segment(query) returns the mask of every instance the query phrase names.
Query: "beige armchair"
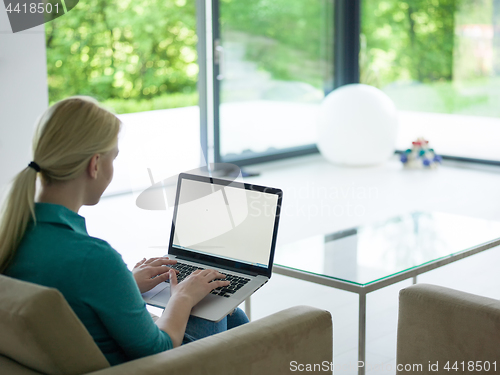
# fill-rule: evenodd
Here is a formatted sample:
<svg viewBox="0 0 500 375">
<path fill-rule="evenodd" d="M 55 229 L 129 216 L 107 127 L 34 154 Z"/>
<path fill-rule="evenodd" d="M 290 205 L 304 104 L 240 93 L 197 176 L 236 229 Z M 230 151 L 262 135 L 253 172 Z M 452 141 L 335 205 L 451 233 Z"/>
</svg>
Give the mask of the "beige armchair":
<svg viewBox="0 0 500 375">
<path fill-rule="evenodd" d="M 484 374 L 500 373 L 500 301 L 434 285 L 423 284 L 422 283 L 400 290 L 397 344 L 397 374 L 417 373 L 422 374 L 461 374 L 465 373 Z M 473 371 L 468 367 L 473 363 Z"/>
<path fill-rule="evenodd" d="M 0 275 L 0 374 L 17 375 L 45 374 L 50 375 L 69 375 L 88 374 L 97 375 L 130 374 L 153 375 L 248 374 L 268 375 L 290 373 L 290 361 L 304 364 L 313 363 L 332 362 L 332 320 L 328 312 L 305 306 L 291 308 L 231 330 L 158 354 L 111 367 L 83 325 L 76 316 L 63 297 L 57 290 L 17 280 Z"/>
</svg>

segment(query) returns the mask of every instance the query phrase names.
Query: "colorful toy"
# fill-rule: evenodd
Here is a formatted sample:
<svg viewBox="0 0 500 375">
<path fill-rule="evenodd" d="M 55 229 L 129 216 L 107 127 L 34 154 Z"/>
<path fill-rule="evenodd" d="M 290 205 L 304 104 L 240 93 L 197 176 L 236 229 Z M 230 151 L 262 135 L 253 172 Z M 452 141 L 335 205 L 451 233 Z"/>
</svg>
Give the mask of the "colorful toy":
<svg viewBox="0 0 500 375">
<path fill-rule="evenodd" d="M 420 169 L 424 168 L 429 169 L 435 169 L 440 164 L 442 160 L 441 156 L 435 154 L 434 150 L 428 146 L 428 141 L 423 138 L 418 138 L 416 141 L 412 142 L 412 148 L 407 150 L 401 154 L 400 159 L 403 164 L 405 168 L 414 169 Z"/>
</svg>

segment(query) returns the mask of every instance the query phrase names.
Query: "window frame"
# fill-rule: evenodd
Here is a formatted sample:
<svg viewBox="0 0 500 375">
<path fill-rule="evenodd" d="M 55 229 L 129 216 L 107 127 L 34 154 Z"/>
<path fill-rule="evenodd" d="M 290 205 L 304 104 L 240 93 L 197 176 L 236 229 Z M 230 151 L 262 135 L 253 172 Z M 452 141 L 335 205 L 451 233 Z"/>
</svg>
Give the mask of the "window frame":
<svg viewBox="0 0 500 375">
<path fill-rule="evenodd" d="M 347 84 L 359 83 L 360 74 L 359 61 L 361 26 L 361 0 L 334 0 L 333 51 L 334 89 Z M 216 79 L 219 71 L 219 65 L 212 58 L 212 73 L 210 77 L 200 75 L 200 98 L 205 98 L 207 93 L 203 94 L 201 80 L 209 78 L 213 83 L 213 91 L 209 94 L 213 95 L 213 121 L 207 121 L 208 112 L 200 100 L 200 109 L 201 143 L 205 159 L 217 163 L 227 162 L 240 166 L 244 166 L 318 153 L 320 153 L 316 144 L 308 144 L 266 153 L 260 153 L 247 157 L 225 158 L 220 154 L 220 138 L 221 134 L 219 113 L 220 95 L 220 81 Z M 211 3 L 211 15 L 213 37 L 211 43 L 213 57 L 214 55 L 214 41 L 220 38 L 219 11 L 219 0 L 197 0 L 199 4 Z M 457 156 L 458 155 L 440 155 L 445 159 L 463 162 L 470 162 L 476 164 L 500 166 L 500 160 L 490 160 Z M 199 53 L 200 73 L 206 68 L 201 66 L 206 62 L 206 50 L 203 55 Z M 213 134 L 207 135 L 207 124 L 213 124 Z M 404 150 L 395 150 L 396 155 Z M 205 31 L 198 36 L 206 36 Z"/>
<path fill-rule="evenodd" d="M 359 82 L 359 64 L 358 59 L 359 51 L 360 19 L 359 14 L 360 0 L 334 0 L 334 8 L 333 46 L 334 54 L 334 89 L 346 84 Z M 219 74 L 219 63 L 212 58 L 212 77 L 207 77 L 213 80 L 213 121 L 213 162 L 218 163 L 230 163 L 240 166 L 244 166 L 318 153 L 320 153 L 316 144 L 308 144 L 279 150 L 271 152 L 257 153 L 249 157 L 224 158 L 220 151 L 220 137 L 221 133 L 220 124 L 220 80 L 216 79 Z M 211 0 L 212 35 L 212 56 L 215 56 L 216 41 L 220 39 L 220 26 L 219 21 L 220 9 L 219 0 Z M 201 139 L 203 151 L 212 149 L 207 140 Z M 199 55 L 199 61 L 206 61 L 206 56 Z M 207 123 L 207 119 L 200 119 L 201 126 Z M 206 134 L 206 129 L 202 128 L 200 134 Z M 206 160 L 210 160 L 210 151 L 208 151 Z M 337 49 L 342 52 L 337 59 Z"/>
</svg>

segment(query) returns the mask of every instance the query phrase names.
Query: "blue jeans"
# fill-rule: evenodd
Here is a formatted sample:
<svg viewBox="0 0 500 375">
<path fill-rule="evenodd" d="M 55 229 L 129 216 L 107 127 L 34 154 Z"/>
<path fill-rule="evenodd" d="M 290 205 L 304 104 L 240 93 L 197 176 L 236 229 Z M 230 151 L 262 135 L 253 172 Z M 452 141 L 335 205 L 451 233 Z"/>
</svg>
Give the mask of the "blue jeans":
<svg viewBox="0 0 500 375">
<path fill-rule="evenodd" d="M 245 313 L 237 307 L 233 312 L 217 323 L 200 318 L 192 316 L 191 315 L 188 321 L 183 341 L 184 344 L 218 333 L 219 333 L 238 326 L 249 322 L 249 321 Z"/>
</svg>

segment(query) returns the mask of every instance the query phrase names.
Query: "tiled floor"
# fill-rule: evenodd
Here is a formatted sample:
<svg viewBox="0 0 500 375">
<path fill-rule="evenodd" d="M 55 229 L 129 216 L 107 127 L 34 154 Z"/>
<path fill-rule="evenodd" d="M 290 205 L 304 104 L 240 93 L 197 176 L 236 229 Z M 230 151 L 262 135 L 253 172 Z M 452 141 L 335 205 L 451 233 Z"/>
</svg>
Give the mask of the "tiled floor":
<svg viewBox="0 0 500 375">
<path fill-rule="evenodd" d="M 247 168 L 260 171 L 261 176 L 246 180 L 284 189 L 283 212 L 280 225 L 278 245 L 290 243 L 309 236 L 328 233 L 415 210 L 440 211 L 500 221 L 500 169 L 480 170 L 444 165 L 437 171 L 404 171 L 397 160 L 372 168 L 342 168 L 331 165 L 317 155 Z M 252 297 L 252 318 L 257 319 L 298 304 L 311 305 L 331 311 L 334 322 L 334 342 L 335 374 L 356 374 L 358 318 L 358 295 L 277 275 L 273 275 L 271 281 Z M 86 216 L 90 234 L 107 239 L 122 255 L 129 266 L 144 256 L 163 255 L 170 231 L 170 213 L 165 211 L 144 211 L 135 206 L 135 194 L 104 198 L 96 207 L 84 207 L 80 213 Z M 369 294 L 367 298 L 367 374 L 395 374 L 398 291 L 412 283 L 408 280 Z M 500 299 L 500 280 L 497 275 L 500 262 L 500 248 L 495 248 L 419 276 L 418 281 L 442 285 Z M 348 204 L 363 205 L 363 215 L 344 215 L 308 214 L 307 208 L 328 205 L 344 206 Z M 315 194 L 322 186 L 346 192 L 353 188 L 375 189 L 376 195 L 361 198 L 351 194 L 341 194 L 335 199 L 324 199 Z"/>
</svg>

